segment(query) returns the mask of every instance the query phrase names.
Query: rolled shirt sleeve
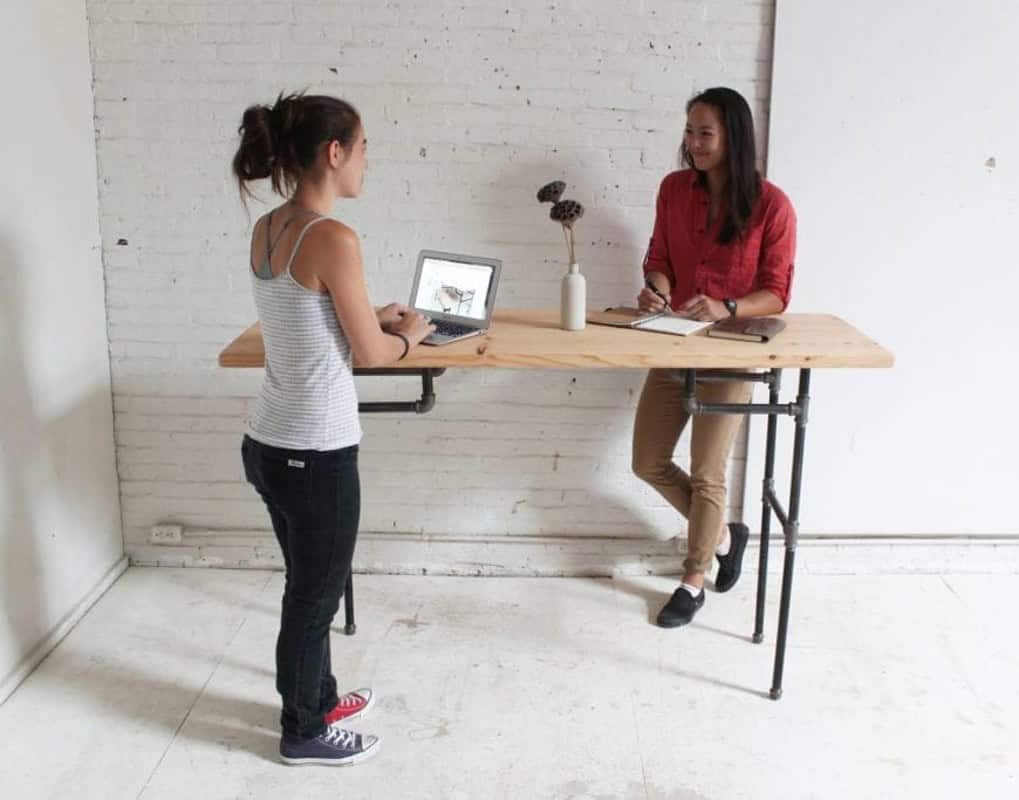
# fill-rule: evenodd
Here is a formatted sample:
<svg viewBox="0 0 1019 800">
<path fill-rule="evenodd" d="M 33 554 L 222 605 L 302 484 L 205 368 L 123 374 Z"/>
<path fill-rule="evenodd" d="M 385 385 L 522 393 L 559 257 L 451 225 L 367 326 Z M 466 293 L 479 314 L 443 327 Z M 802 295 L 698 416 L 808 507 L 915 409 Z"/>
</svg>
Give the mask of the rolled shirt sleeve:
<svg viewBox="0 0 1019 800">
<path fill-rule="evenodd" d="M 790 300 L 796 248 L 796 216 L 792 204 L 784 194 L 775 190 L 769 209 L 765 215 L 760 254 L 754 281 L 754 290 L 766 290 L 776 295 L 782 302 L 784 311 Z"/>
</svg>

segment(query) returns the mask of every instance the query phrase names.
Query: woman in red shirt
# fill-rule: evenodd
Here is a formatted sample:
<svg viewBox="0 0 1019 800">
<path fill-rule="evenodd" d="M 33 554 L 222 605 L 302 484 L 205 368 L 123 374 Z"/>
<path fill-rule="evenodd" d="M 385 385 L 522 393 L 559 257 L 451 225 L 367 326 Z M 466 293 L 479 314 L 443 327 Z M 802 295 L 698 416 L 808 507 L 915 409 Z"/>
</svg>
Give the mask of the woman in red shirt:
<svg viewBox="0 0 1019 800">
<path fill-rule="evenodd" d="M 792 205 L 782 191 L 761 177 L 757 171 L 753 119 L 745 98 L 729 88 L 712 88 L 694 97 L 687 105 L 687 120 L 682 146 L 682 162 L 689 168 L 671 173 L 661 182 L 655 224 L 644 266 L 646 284 L 637 299 L 642 311 L 662 311 L 667 304 L 676 312 L 701 321 L 782 313 L 788 303 L 793 272 L 796 221 Z M 637 407 L 633 443 L 633 469 L 688 520 L 688 549 L 682 582 L 658 616 L 658 625 L 671 628 L 688 623 L 704 603 L 704 576 L 715 558 L 720 562 L 714 588 L 721 593 L 730 589 L 738 580 L 749 531 L 742 523 L 725 524 L 727 459 L 741 419 L 735 415 L 703 415 L 692 418 L 689 473 L 673 462 L 674 448 L 690 416 L 683 407 L 680 387 L 669 369 L 651 369 Z M 697 398 L 704 403 L 747 403 L 752 395 L 752 383 L 697 381 Z"/>
</svg>

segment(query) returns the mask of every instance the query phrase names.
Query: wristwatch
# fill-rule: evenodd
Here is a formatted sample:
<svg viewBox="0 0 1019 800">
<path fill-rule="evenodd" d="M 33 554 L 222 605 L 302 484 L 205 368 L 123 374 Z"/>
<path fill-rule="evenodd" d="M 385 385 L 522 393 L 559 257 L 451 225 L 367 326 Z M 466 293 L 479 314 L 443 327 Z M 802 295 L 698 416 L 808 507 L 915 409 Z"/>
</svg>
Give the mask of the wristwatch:
<svg viewBox="0 0 1019 800">
<path fill-rule="evenodd" d="M 722 302 L 731 317 L 735 317 L 737 312 L 737 303 L 734 299 L 730 298 L 725 298 Z"/>
</svg>

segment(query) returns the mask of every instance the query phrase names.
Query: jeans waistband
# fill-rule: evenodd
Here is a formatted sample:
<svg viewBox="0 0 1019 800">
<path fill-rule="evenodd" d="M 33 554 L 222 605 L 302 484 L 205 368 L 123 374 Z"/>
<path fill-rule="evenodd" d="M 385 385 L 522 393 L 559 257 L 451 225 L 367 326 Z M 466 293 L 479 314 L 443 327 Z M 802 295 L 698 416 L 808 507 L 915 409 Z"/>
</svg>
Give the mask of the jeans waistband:
<svg viewBox="0 0 1019 800">
<path fill-rule="evenodd" d="M 243 439 L 242 447 L 255 452 L 260 452 L 281 457 L 299 459 L 303 461 L 339 461 L 356 456 L 359 450 L 359 444 L 351 445 L 347 447 L 327 451 L 282 448 L 264 444 L 246 434 Z"/>
</svg>

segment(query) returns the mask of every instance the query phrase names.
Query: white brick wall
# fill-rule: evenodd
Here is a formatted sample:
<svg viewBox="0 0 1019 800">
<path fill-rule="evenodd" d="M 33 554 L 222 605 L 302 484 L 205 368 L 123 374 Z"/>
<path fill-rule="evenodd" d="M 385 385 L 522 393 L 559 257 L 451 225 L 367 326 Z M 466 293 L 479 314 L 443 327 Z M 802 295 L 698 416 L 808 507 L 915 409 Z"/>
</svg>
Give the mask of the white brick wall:
<svg viewBox="0 0 1019 800">
<path fill-rule="evenodd" d="M 145 546 L 149 527 L 158 522 L 180 522 L 196 536 L 230 530 L 244 552 L 244 532 L 267 529 L 265 512 L 241 478 L 238 438 L 262 373 L 216 368 L 216 354 L 255 316 L 245 268 L 249 225 L 228 172 L 243 107 L 272 99 L 279 90 L 306 88 L 345 97 L 361 110 L 371 145 L 366 191 L 357 203 L 338 205 L 336 214 L 361 232 L 371 293 L 377 302 L 407 298 L 415 254 L 422 246 L 498 256 L 505 262 L 498 303 L 504 307 L 555 306 L 565 253 L 561 233 L 533 197 L 538 185 L 561 177 L 589 210 L 579 227 L 579 254 L 593 306 L 629 300 L 635 294 L 658 181 L 675 166 L 685 102 L 695 89 L 723 84 L 742 90 L 752 102 L 764 146 L 773 3 L 763 2 L 476 0 L 317 1 L 89 2 L 100 176 L 101 221 L 107 288 L 118 458 L 127 550 L 136 560 L 161 561 L 160 550 Z M 362 530 L 494 538 L 510 535 L 665 538 L 680 527 L 675 515 L 629 473 L 629 436 L 641 375 L 634 372 L 451 371 L 437 381 L 438 405 L 427 417 L 366 417 L 362 459 L 365 502 Z M 363 399 L 410 397 L 418 390 L 413 380 L 364 379 L 358 383 Z M 165 557 L 180 564 L 198 551 L 186 543 Z"/>
</svg>

